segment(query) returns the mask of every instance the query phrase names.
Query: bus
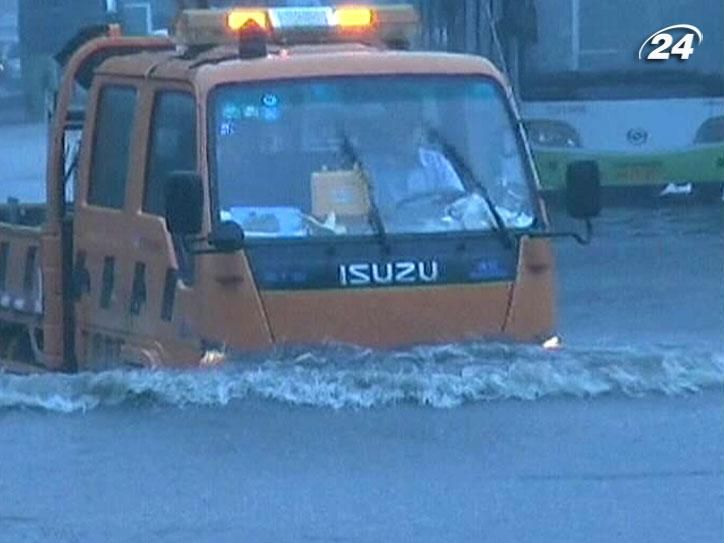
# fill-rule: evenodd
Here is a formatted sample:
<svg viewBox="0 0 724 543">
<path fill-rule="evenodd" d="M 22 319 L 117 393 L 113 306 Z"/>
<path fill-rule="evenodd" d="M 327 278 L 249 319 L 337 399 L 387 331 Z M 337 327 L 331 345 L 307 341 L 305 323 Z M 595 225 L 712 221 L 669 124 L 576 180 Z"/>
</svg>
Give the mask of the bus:
<svg viewBox="0 0 724 543">
<path fill-rule="evenodd" d="M 651 195 L 693 194 L 709 200 L 721 200 L 724 175 L 724 3 L 714 0 L 683 2 L 676 0 L 609 0 L 602 2 L 591 0 L 538 0 L 530 3 L 534 8 L 524 15 L 537 27 L 536 35 L 516 40 L 517 55 L 509 54 L 526 123 L 544 188 L 555 189 L 562 186 L 567 163 L 583 159 L 594 160 L 599 164 L 602 182 L 611 195 L 619 194 L 628 199 L 633 194 Z M 702 33 L 703 39 L 687 59 L 672 56 L 667 60 L 638 59 L 638 52 L 649 36 L 678 23 L 692 25 Z M 674 47 L 688 30 L 671 30 Z M 644 47 L 645 54 L 655 47 Z"/>
<path fill-rule="evenodd" d="M 611 0 L 604 2 L 592 0 L 415 0 L 422 17 L 422 47 L 475 54 L 490 57 L 512 82 L 531 140 L 543 188 L 555 192 L 563 186 L 567 165 L 578 160 L 596 160 L 609 200 L 631 200 L 635 194 L 650 196 L 693 193 L 707 200 L 721 200 L 724 180 L 724 3 L 714 0 L 683 3 L 672 0 Z M 656 31 L 681 23 L 695 26 L 705 37 L 686 61 L 673 56 L 667 61 L 647 62 L 638 58 L 639 47 Z M 676 45 L 685 32 L 671 31 Z"/>
</svg>

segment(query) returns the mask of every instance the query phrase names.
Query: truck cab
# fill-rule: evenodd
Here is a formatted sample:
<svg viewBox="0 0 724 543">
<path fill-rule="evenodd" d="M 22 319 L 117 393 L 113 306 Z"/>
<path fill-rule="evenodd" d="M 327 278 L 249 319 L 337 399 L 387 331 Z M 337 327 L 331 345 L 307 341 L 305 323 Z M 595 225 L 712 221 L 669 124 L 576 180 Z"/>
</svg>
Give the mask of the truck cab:
<svg viewBox="0 0 724 543">
<path fill-rule="evenodd" d="M 541 343 L 555 334 L 554 266 L 548 221 L 539 193 L 539 183 L 509 85 L 499 71 L 483 57 L 408 51 L 418 21 L 414 11 L 404 6 L 380 7 L 189 10 L 179 16 L 174 38 L 124 38 L 112 35 L 89 41 L 71 57 L 52 130 L 48 177 L 48 200 L 37 267 L 42 278 L 42 307 L 30 329 L 41 364 L 53 369 L 89 369 L 98 364 L 119 363 L 148 366 L 201 364 L 216 359 L 211 353 L 255 351 L 281 344 L 349 343 L 380 348 L 484 338 Z M 596 213 L 595 174 L 584 167 L 572 173 L 570 209 L 584 219 Z M 85 82 L 88 93 L 77 157 L 69 157 L 67 135 L 73 126 L 71 105 L 79 79 Z"/>
</svg>

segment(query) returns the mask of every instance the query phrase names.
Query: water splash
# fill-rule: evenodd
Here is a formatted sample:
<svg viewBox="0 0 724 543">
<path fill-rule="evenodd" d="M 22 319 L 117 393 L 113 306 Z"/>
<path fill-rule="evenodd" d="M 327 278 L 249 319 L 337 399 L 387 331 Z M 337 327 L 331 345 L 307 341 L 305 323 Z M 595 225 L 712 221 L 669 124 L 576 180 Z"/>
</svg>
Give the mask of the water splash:
<svg viewBox="0 0 724 543">
<path fill-rule="evenodd" d="M 507 399 L 528 400 L 556 396 L 593 397 L 610 393 L 620 393 L 633 397 L 654 393 L 678 395 L 724 385 L 724 353 L 673 347 L 598 349 L 569 348 L 551 352 L 535 347 L 470 343 L 384 352 L 340 346 L 330 346 L 312 351 L 288 349 L 277 351 L 263 359 L 240 359 L 221 368 L 195 371 L 115 370 L 92 374 L 19 376 L 0 374 L 0 409 L 28 408 L 68 413 L 101 407 L 144 402 L 176 406 L 198 405 L 221 406 L 248 398 L 259 398 L 296 405 L 338 408 L 365 408 L 406 403 L 449 409 L 466 403 Z"/>
</svg>

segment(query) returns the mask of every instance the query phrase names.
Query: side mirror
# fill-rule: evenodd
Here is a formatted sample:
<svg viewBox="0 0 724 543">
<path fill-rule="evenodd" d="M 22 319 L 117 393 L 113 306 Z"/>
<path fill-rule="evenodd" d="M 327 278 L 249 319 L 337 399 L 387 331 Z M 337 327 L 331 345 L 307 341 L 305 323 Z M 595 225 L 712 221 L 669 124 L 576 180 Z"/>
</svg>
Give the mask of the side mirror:
<svg viewBox="0 0 724 543">
<path fill-rule="evenodd" d="M 244 242 L 244 233 L 242 227 L 237 223 L 233 221 L 223 221 L 214 228 L 208 239 L 208 243 L 218 251 L 226 253 L 236 252 L 243 248 Z"/>
<path fill-rule="evenodd" d="M 185 236 L 201 234 L 202 226 L 204 199 L 202 178 L 195 172 L 177 171 L 170 173 L 166 179 L 164 188 L 165 192 L 165 215 L 167 228 L 172 234 Z"/>
<path fill-rule="evenodd" d="M 601 194 L 600 173 L 597 163 L 593 161 L 578 161 L 569 164 L 566 173 L 566 182 L 565 199 L 567 214 L 576 219 L 590 219 L 599 215 L 601 210 Z"/>
</svg>

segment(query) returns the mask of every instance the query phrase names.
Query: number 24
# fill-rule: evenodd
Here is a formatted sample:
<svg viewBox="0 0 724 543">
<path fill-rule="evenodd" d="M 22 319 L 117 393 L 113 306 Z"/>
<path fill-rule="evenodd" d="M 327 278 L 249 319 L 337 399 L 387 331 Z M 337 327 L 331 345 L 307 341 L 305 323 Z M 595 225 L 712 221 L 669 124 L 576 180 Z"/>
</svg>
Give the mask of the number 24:
<svg viewBox="0 0 724 543">
<path fill-rule="evenodd" d="M 681 38 L 672 48 L 673 38 L 670 33 L 659 33 L 651 39 L 651 45 L 658 45 L 647 57 L 648 60 L 665 60 L 669 59 L 671 55 L 678 56 L 683 60 L 688 59 L 694 51 L 693 43 L 694 33 L 688 33 Z"/>
</svg>

